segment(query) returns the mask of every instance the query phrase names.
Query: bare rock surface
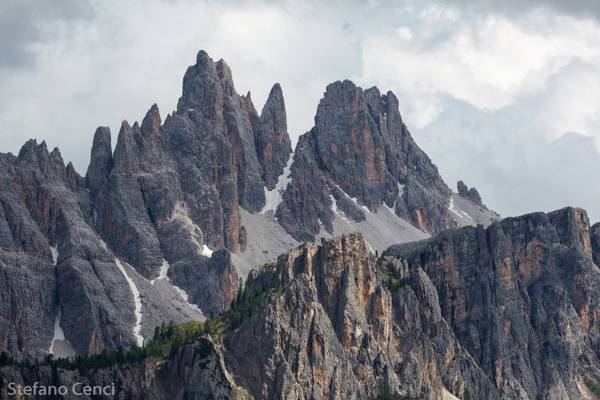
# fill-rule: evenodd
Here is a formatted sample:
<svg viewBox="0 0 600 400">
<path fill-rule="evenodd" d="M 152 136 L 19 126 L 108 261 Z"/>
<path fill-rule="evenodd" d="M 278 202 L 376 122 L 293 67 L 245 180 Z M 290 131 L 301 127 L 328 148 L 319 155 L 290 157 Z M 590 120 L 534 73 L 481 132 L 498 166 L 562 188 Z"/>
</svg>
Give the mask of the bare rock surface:
<svg viewBox="0 0 600 400">
<path fill-rule="evenodd" d="M 375 211 L 384 205 L 394 209 L 395 213 L 423 231 L 429 233 L 436 233 L 452 225 L 448 209 L 451 192 L 442 179 L 435 166 L 427 156 L 415 143 L 402 120 L 398 107 L 398 99 L 390 92 L 382 95 L 377 88 L 363 90 L 347 80 L 332 83 L 327 88 L 317 110 L 314 128 L 300 137 L 294 156 L 294 162 L 291 167 L 291 182 L 283 196 L 283 200 L 277 209 L 276 215 L 284 228 L 297 240 L 312 241 L 323 229 L 333 234 L 333 223 L 332 198 L 337 199 L 337 206 L 356 222 L 364 220 L 364 209 Z"/>
<path fill-rule="evenodd" d="M 391 247 L 388 253 L 421 265 L 437 289 L 441 313 L 461 343 L 471 354 L 486 374 L 510 399 L 585 399 L 597 386 L 600 369 L 598 332 L 600 270 L 592 258 L 596 248 L 585 211 L 575 208 L 566 208 L 549 214 L 537 213 L 503 220 L 488 227 L 467 227 L 442 233 L 437 237 L 419 242 Z"/>
<path fill-rule="evenodd" d="M 444 387 L 461 396 L 467 391 L 476 398 L 499 399 L 499 393 L 475 362 L 454 337 L 452 331 L 441 315 L 436 289 L 424 272 L 419 267 L 411 268 L 392 258 L 385 259 L 368 256 L 363 239 L 358 233 L 323 241 L 321 246 L 306 244 L 280 257 L 278 261 L 250 274 L 247 281 L 247 289 L 259 291 L 266 286 L 282 288 L 281 294 L 273 299 L 266 307 L 224 338 L 226 364 L 238 383 L 256 398 L 271 399 L 288 398 L 311 399 L 332 399 L 339 398 L 362 399 L 377 395 L 382 384 L 388 384 L 392 391 L 421 396 L 428 399 L 441 398 Z M 387 281 L 383 272 L 395 274 L 401 285 Z"/>
</svg>

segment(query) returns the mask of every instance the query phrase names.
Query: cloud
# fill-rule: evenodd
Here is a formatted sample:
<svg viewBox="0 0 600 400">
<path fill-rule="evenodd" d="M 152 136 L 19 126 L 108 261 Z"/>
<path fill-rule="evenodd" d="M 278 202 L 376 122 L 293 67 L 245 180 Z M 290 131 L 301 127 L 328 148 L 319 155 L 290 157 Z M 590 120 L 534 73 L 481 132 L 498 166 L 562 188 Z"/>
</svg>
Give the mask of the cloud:
<svg viewBox="0 0 600 400">
<path fill-rule="evenodd" d="M 32 67 L 35 62 L 36 55 L 35 48 L 36 44 L 49 38 L 44 38 L 43 24 L 48 24 L 72 21 L 89 17 L 91 10 L 87 1 L 69 0 L 57 0 L 50 2 L 37 2 L 30 0 L 4 0 L 0 8 L 0 55 L 0 68 Z"/>
<path fill-rule="evenodd" d="M 510 104 L 517 96 L 545 89 L 547 79 L 575 59 L 586 61 L 597 60 L 600 55 L 600 26 L 594 23 L 542 12 L 534 12 L 530 14 L 526 24 L 517 23 L 504 16 L 493 15 L 471 20 L 462 16 L 458 10 L 435 6 L 424 9 L 416 16 L 420 23 L 412 44 L 399 41 L 392 33 L 369 37 L 365 43 L 363 55 L 364 73 L 362 80 L 366 82 L 375 82 L 382 86 L 395 88 L 414 102 L 407 115 L 419 126 L 424 126 L 431 122 L 440 110 L 439 96 L 446 95 L 465 101 L 482 109 L 495 110 Z"/>
<path fill-rule="evenodd" d="M 575 17 L 594 18 L 600 18 L 600 3 L 595 0 L 571 0 L 567 1 L 561 0 L 505 0 L 501 1 L 491 0 L 444 0 L 449 4 L 466 9 L 474 13 L 503 13 L 514 17 L 537 8 L 544 8 L 554 11 L 558 13 L 570 15 Z"/>
<path fill-rule="evenodd" d="M 595 183 L 600 173 L 600 155 L 594 147 L 594 141 L 591 137 L 572 132 L 554 138 L 547 134 L 538 116 L 544 114 L 557 99 L 546 94 L 556 91 L 561 84 L 562 76 L 584 67 L 576 64 L 566 67 L 548 82 L 548 91 L 520 96 L 510 106 L 494 111 L 481 110 L 466 102 L 447 97 L 442 111 L 435 122 L 422 129 L 413 129 L 412 133 L 416 140 L 437 164 L 446 181 L 451 185 L 461 178 L 478 188 L 486 203 L 506 216 L 522 214 L 535 211 L 549 211 L 571 205 L 585 208 L 594 222 L 600 220 L 600 208 L 597 203 L 600 196 L 600 186 Z"/>
</svg>

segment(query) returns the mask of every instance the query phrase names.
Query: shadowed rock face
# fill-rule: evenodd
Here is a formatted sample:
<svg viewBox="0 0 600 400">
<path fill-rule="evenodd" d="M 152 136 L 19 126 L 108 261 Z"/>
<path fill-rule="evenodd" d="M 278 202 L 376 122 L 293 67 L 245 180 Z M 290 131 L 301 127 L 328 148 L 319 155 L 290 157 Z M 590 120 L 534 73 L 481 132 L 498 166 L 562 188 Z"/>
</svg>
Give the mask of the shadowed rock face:
<svg viewBox="0 0 600 400">
<path fill-rule="evenodd" d="M 507 219 L 491 225 L 488 229 L 471 227 L 446 232 L 431 240 L 393 247 L 388 253 L 409 259 L 409 263 L 419 263 L 436 287 L 439 295 L 442 314 L 463 346 L 471 353 L 490 379 L 512 399 L 584 399 L 589 381 L 597 385 L 600 367 L 597 355 L 600 349 L 599 335 L 600 299 L 597 294 L 600 289 L 600 270 L 593 260 L 592 253 L 597 247 L 597 233 L 591 237 L 589 223 L 584 210 L 573 208 L 567 208 L 548 214 L 538 213 Z"/>
<path fill-rule="evenodd" d="M 84 179 L 75 172 L 70 164 L 65 167 L 57 148 L 49 153 L 44 142 L 38 145 L 35 141 L 28 141 L 17 158 L 12 155 L 0 155 L 0 164 L 3 171 L 0 187 L 0 339 L 0 350 L 18 359 L 26 357 L 34 358 L 46 356 L 54 337 L 54 329 L 57 317 L 67 339 L 79 354 L 97 353 L 103 349 L 114 349 L 120 346 L 128 347 L 134 341 L 132 329 L 135 322 L 132 293 L 115 263 L 115 257 L 93 229 L 90 205 L 91 201 Z M 148 292 L 145 302 L 154 303 L 146 308 L 146 317 L 158 314 L 167 315 L 179 321 L 185 320 L 184 314 L 168 305 L 156 300 L 157 294 Z"/>
<path fill-rule="evenodd" d="M 321 230 L 320 223 L 331 234 L 333 217 L 331 196 L 337 199 L 355 198 L 356 204 L 346 204 L 347 214 L 357 221 L 365 218 L 357 204 L 362 205 L 373 211 L 385 204 L 394 209 L 395 213 L 426 232 L 436 233 L 453 224 L 448 216 L 448 206 L 451 192 L 428 157 L 414 142 L 401 118 L 396 97 L 390 92 L 382 96 L 376 87 L 364 91 L 349 81 L 338 82 L 329 85 L 318 107 L 314 129 L 300 137 L 292 166 L 292 180 L 283 196 L 283 200 L 276 213 L 282 226 L 297 240 L 312 240 Z"/>
<path fill-rule="evenodd" d="M 591 227 L 590 231 L 591 235 L 591 239 L 593 258 L 596 265 L 600 265 L 600 223 L 596 223 Z"/>
</svg>

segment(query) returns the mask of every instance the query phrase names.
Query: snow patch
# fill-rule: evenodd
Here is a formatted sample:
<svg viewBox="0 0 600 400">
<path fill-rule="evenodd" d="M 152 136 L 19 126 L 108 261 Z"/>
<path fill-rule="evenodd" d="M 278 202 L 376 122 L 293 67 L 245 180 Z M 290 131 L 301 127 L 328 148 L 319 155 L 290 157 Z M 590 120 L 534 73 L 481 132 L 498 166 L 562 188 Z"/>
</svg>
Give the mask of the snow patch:
<svg viewBox="0 0 600 400">
<path fill-rule="evenodd" d="M 54 332 L 53 337 L 49 351 L 50 354 L 54 354 L 57 341 L 65 341 L 65 337 L 64 332 L 60 324 L 61 314 L 60 308 L 55 316 L 54 328 Z"/>
<path fill-rule="evenodd" d="M 442 388 L 442 400 L 460 400 L 459 398 L 455 396 L 445 388 Z"/>
<path fill-rule="evenodd" d="M 207 257 L 212 257 L 213 252 L 205 243 L 202 248 L 201 254 Z"/>
<path fill-rule="evenodd" d="M 282 200 L 282 196 L 291 180 L 290 173 L 293 160 L 294 153 L 292 152 L 287 162 L 283 172 L 281 176 L 279 177 L 275 187 L 273 190 L 269 190 L 265 187 L 264 189 L 265 193 L 265 205 L 260 212 L 262 214 L 266 213 L 267 211 L 271 211 L 275 212 L 278 206 Z"/>
<path fill-rule="evenodd" d="M 460 218 L 464 218 L 456 209 L 454 203 L 454 198 L 452 197 L 450 197 L 450 203 L 448 208 L 449 210 L 450 211 L 456 215 Z"/>
<path fill-rule="evenodd" d="M 384 200 L 383 205 L 388 211 L 389 211 L 394 214 L 395 214 L 395 208 L 396 202 L 394 202 L 394 206 L 393 207 L 389 207 L 385 202 Z"/>
<path fill-rule="evenodd" d="M 115 258 L 115 262 L 119 270 L 120 270 L 127 282 L 133 295 L 135 308 L 134 312 L 136 317 L 136 322 L 133 328 L 133 334 L 136 340 L 136 344 L 141 347 L 143 346 L 144 340 L 143 336 L 141 335 L 142 313 L 142 305 L 141 300 L 140 293 L 134 281 L 128 275 L 124 266 L 117 257 Z"/>
<path fill-rule="evenodd" d="M 167 280 L 168 282 L 168 276 L 167 276 L 170 265 L 169 264 L 164 258 L 163 262 L 159 271 L 159 276 L 156 278 L 150 281 L 151 285 L 155 286 L 154 285 L 157 280 Z"/>
<path fill-rule="evenodd" d="M 105 241 L 100 238 L 99 237 L 100 244 L 103 249 L 108 252 L 109 252 L 108 246 L 107 245 Z"/>
<path fill-rule="evenodd" d="M 399 197 L 401 197 L 403 195 L 404 191 L 404 187 L 406 186 L 398 182 L 397 185 L 399 192 Z"/>
<path fill-rule="evenodd" d="M 365 243 L 369 249 L 370 254 L 371 253 L 375 253 L 376 252 L 372 245 L 366 240 L 365 239 Z"/>
<path fill-rule="evenodd" d="M 53 246 L 51 246 L 50 249 L 53 261 L 54 266 L 57 266 L 58 258 L 58 252 L 57 245 Z"/>
</svg>

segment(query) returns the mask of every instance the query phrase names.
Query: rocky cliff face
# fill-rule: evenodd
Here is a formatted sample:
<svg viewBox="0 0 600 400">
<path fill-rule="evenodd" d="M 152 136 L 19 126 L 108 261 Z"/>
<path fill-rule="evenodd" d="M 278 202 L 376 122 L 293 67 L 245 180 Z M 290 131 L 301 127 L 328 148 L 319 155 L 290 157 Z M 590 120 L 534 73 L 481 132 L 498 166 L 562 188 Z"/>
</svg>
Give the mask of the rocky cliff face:
<svg viewBox="0 0 600 400">
<path fill-rule="evenodd" d="M 594 261 L 596 265 L 600 265 L 600 223 L 597 223 L 592 226 L 590 230 L 591 238 L 592 252 Z"/>
<path fill-rule="evenodd" d="M 451 329 L 442 316 L 436 289 L 422 269 L 408 266 L 393 258 L 368 257 L 362 236 L 355 234 L 323 242 L 321 246 L 303 245 L 280 257 L 277 263 L 268 265 L 248 276 L 247 289 L 259 293 L 270 289 L 275 291 L 267 305 L 234 330 L 212 339 L 200 339 L 180 347 L 161 363 L 151 360 L 107 368 L 70 371 L 45 367 L 0 367 L 3 398 L 7 398 L 8 382 L 31 386 L 36 381 L 44 385 L 69 387 L 78 382 L 94 385 L 116 384 L 117 398 L 139 399 L 234 398 L 276 399 L 288 398 L 309 399 L 365 399 L 378 394 L 386 385 L 390 390 L 436 400 L 449 393 L 474 398 L 499 399 L 500 393 L 468 353 L 454 337 Z"/>
<path fill-rule="evenodd" d="M 377 395 L 383 383 L 403 394 L 421 395 L 428 399 L 440 398 L 446 389 L 458 395 L 469 393 L 477 398 L 499 398 L 499 393 L 475 362 L 454 337 L 450 328 L 442 317 L 435 288 L 421 268 L 410 268 L 393 259 L 369 257 L 362 237 L 358 233 L 323 242 L 321 246 L 304 245 L 279 258 L 278 262 L 250 274 L 246 287 L 258 292 L 267 286 L 283 287 L 283 292 L 261 311 L 236 330 L 225 337 L 226 363 L 238 383 L 256 398 L 269 399 L 289 398 L 310 399 L 324 398 L 331 399 L 345 398 L 362 399 Z"/>
<path fill-rule="evenodd" d="M 239 277 L 228 251 L 243 252 L 248 234 L 240 219 L 240 208 L 255 212 L 265 206 L 265 191 L 275 185 L 291 153 L 282 92 L 278 83 L 274 86 L 260 116 L 255 110 L 249 95 L 241 96 L 235 92 L 231 72 L 224 61 L 213 62 L 202 50 L 185 75 L 177 111 L 163 122 L 157 106 L 153 105 L 140 124 L 123 121 L 113 153 L 109 128 L 101 127 L 95 132 L 86 178 L 79 176 L 71 165 L 65 166 L 58 151 L 48 152 L 45 145 L 28 141 L 18 156 L 2 155 L 2 164 L 7 172 L 3 177 L 1 221 L 3 226 L 4 272 L 1 283 L 5 288 L 0 317 L 8 322 L 0 327 L 0 349 L 14 356 L 45 356 L 54 337 L 64 335 L 79 354 L 93 353 L 138 341 L 164 320 L 183 320 L 203 317 L 195 303 L 206 313 L 218 313 L 228 308 L 237 291 Z M 62 324 L 54 323 L 58 314 Z"/>
<path fill-rule="evenodd" d="M 418 263 L 428 275 L 439 293 L 441 312 L 463 346 L 470 352 L 489 378 L 512 399 L 576 399 L 595 398 L 589 393 L 597 393 L 600 363 L 598 359 L 598 321 L 600 301 L 597 295 L 600 285 L 600 270 L 593 260 L 594 245 L 590 235 L 590 226 L 585 212 L 580 209 L 568 208 L 547 214 L 539 213 L 504 220 L 489 227 L 469 227 L 444 233 L 433 239 L 413 244 L 395 246 L 388 253 L 408 259 L 409 263 Z"/>
<path fill-rule="evenodd" d="M 57 342 L 82 354 L 95 353 L 101 350 L 131 345 L 136 339 L 135 326 L 141 324 L 138 334 L 148 334 L 165 316 L 180 321 L 193 318 L 195 314 L 164 299 L 166 295 L 140 284 L 135 287 L 144 293 L 141 306 L 144 314 L 136 315 L 135 295 L 127 279 L 137 282 L 139 278 L 133 269 L 118 270 L 115 256 L 93 229 L 90 192 L 86 191 L 86 181 L 76 173 L 70 164 L 65 166 L 58 150 L 48 151 L 46 144 L 28 141 L 17 156 L 1 155 L 0 161 L 3 171 L 0 188 L 0 264 L 2 272 L 0 279 L 1 292 L 0 301 L 0 350 L 17 358 L 46 356 Z"/>
<path fill-rule="evenodd" d="M 236 94 L 230 69 L 223 60 L 215 62 L 202 50 L 197 57 L 196 64 L 188 68 L 183 81 L 183 91 L 175 113 L 168 116 L 163 125 L 156 104 L 151 108 L 140 126 L 123 123 L 112 160 L 106 147 L 106 132 L 99 130 L 94 141 L 88 181 L 100 194 L 96 197 L 95 210 L 98 215 L 98 229 L 119 254 L 147 278 L 157 277 L 164 258 L 176 269 L 177 264 L 207 253 L 206 248 L 215 249 L 243 250 L 245 240 L 239 212 L 240 206 L 254 213 L 265 205 L 265 187 L 272 187 L 281 173 L 291 151 L 291 147 L 286 125 L 285 107 L 280 86 L 275 84 L 260 117 L 256 112 L 249 95 L 244 97 Z M 179 240 L 180 246 L 171 246 Z M 230 288 L 220 288 L 227 291 L 235 291 Z"/>
<path fill-rule="evenodd" d="M 231 328 L 209 341 L 203 339 L 179 348 L 164 363 L 155 361 L 90 371 L 48 371 L 45 367 L 29 368 L 3 367 L 0 374 L 6 388 L 7 382 L 97 383 L 117 381 L 119 398 L 231 398 L 366 399 L 380 393 L 385 386 L 393 392 L 430 399 L 450 398 L 477 399 L 597 399 L 600 373 L 598 321 L 600 270 L 592 261 L 594 247 L 587 218 L 583 210 L 570 208 L 547 214 L 539 213 L 503 220 L 485 228 L 481 226 L 450 230 L 431 239 L 394 247 L 380 257 L 368 254 L 363 237 L 359 233 L 322 241 L 322 245 L 304 244 L 248 275 L 246 293 L 268 293 L 268 301 L 237 327 Z"/>
<path fill-rule="evenodd" d="M 332 208 L 334 200 L 342 211 L 353 220 L 358 222 L 365 219 L 363 207 L 374 212 L 384 205 L 392 209 L 395 214 L 409 221 L 416 227 L 425 232 L 436 233 L 454 224 L 448 210 L 451 192 L 428 157 L 414 142 L 400 116 L 397 100 L 393 93 L 381 94 L 377 88 L 363 90 L 349 81 L 338 81 L 328 86 L 317 110 L 314 129 L 300 137 L 291 169 L 291 181 L 275 214 L 284 228 L 297 240 L 308 241 L 320 233 L 322 227 L 332 234 L 335 214 Z"/>
</svg>

